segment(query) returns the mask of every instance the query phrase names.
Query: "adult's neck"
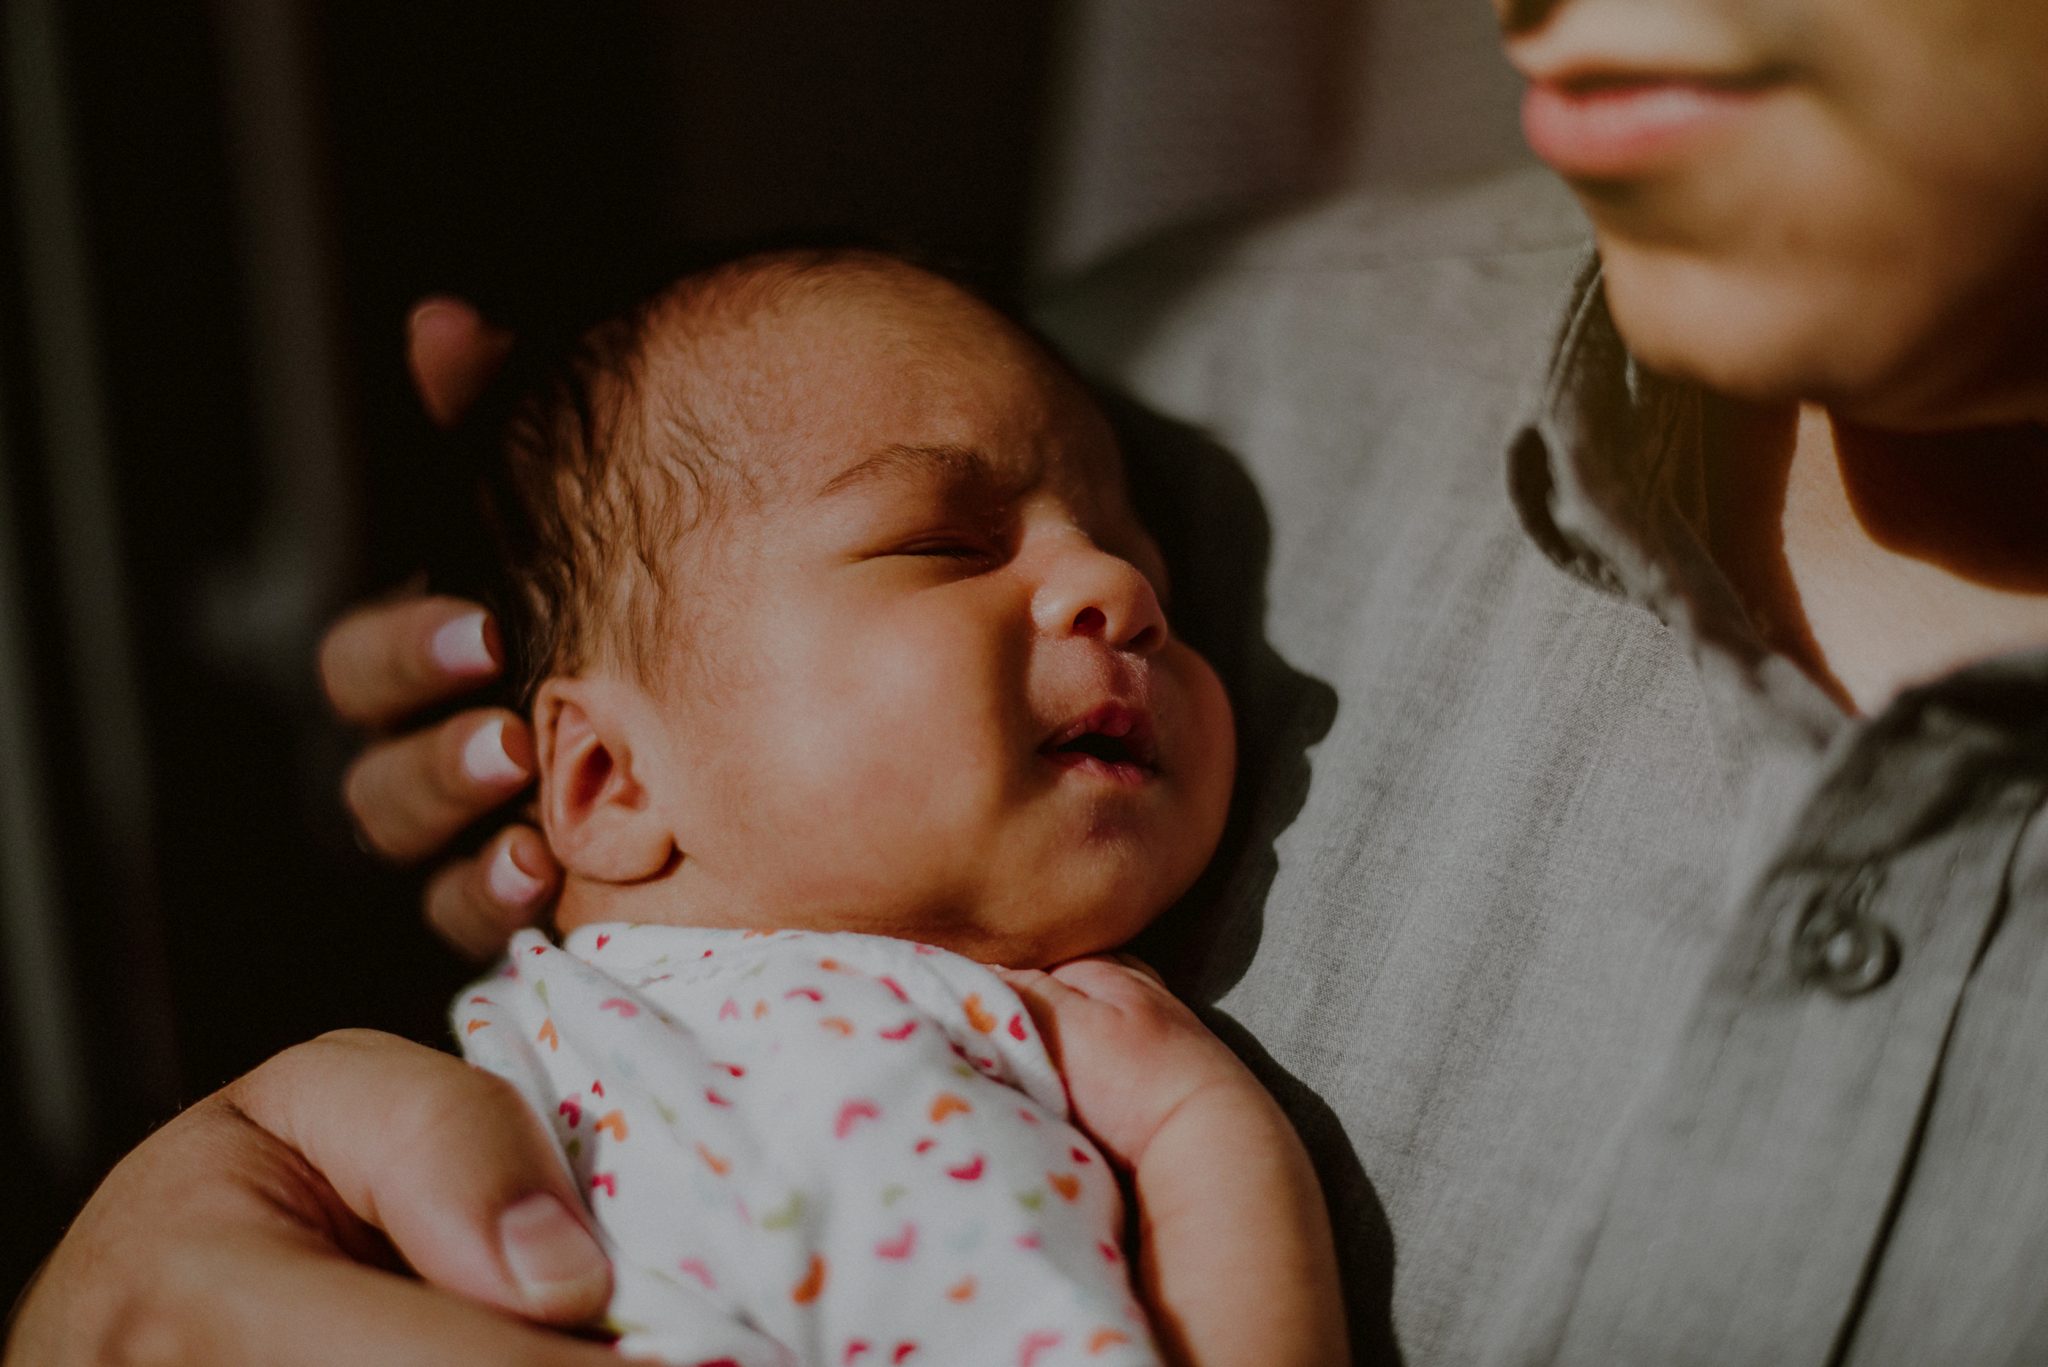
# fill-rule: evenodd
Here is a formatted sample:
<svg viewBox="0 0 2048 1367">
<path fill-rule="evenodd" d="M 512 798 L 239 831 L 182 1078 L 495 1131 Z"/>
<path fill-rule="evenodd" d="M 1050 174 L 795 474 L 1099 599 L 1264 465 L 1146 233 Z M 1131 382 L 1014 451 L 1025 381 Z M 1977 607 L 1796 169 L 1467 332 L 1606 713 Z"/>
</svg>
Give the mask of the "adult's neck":
<svg viewBox="0 0 2048 1367">
<path fill-rule="evenodd" d="M 2048 645 L 2048 428 L 2036 425 L 1930 434 L 1900 434 L 1859 427 L 1815 406 L 1731 410 L 1710 438 L 1708 534 L 1718 561 L 1745 599 L 1769 642 L 1795 659 L 1848 710 L 1869 714 L 1904 690 L 1990 656 Z"/>
</svg>

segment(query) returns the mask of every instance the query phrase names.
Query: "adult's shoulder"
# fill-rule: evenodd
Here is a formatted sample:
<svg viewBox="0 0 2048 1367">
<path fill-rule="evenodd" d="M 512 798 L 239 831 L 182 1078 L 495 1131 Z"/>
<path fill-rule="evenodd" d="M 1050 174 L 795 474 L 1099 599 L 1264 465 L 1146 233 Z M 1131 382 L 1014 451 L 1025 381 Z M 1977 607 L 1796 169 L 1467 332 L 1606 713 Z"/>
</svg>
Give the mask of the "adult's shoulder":
<svg viewBox="0 0 2048 1367">
<path fill-rule="evenodd" d="M 1590 245 L 1589 229 L 1567 191 L 1548 173 L 1534 167 L 1451 187 L 1370 189 L 1186 229 L 1127 251 L 1051 290 L 1034 315 L 1051 337 L 1082 369 L 1147 402 L 1187 418 L 1224 419 L 1277 372 L 1330 373 L 1349 389 L 1371 375 L 1397 385 L 1407 376 L 1457 374 L 1518 384 L 1541 364 Z"/>
</svg>

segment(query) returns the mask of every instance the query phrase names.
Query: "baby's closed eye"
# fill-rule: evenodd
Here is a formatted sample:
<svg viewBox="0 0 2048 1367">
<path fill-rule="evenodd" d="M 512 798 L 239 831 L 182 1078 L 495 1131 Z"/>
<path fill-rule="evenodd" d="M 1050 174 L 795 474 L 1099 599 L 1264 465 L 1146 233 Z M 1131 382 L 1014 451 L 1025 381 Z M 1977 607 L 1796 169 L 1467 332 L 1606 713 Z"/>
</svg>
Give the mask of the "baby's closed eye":
<svg viewBox="0 0 2048 1367">
<path fill-rule="evenodd" d="M 899 556 L 957 559 L 993 559 L 999 552 L 987 539 L 953 536 L 918 540 L 898 547 L 888 554 Z"/>
</svg>

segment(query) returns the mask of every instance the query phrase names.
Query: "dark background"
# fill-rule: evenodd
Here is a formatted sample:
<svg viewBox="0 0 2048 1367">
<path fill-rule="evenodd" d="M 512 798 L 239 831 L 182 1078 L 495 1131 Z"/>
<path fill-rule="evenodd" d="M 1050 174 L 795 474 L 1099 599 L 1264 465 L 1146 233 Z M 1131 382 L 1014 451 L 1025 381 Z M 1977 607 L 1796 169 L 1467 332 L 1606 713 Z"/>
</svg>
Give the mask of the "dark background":
<svg viewBox="0 0 2048 1367">
<path fill-rule="evenodd" d="M 604 270 L 667 243 L 805 228 L 864 230 L 951 260 L 999 289 L 1020 287 L 1220 205 L 1359 180 L 1438 179 L 1514 159 L 1513 93 L 1492 53 L 1483 0 L 1110 0 L 1017 4 L 799 2 L 585 5 L 163 0 L 145 6 L 9 0 L 0 16 L 0 556 L 0 1099 L 0 1158 L 18 1193 L 0 1227 L 0 1296 L 10 1298 L 108 1165 L 163 1118 L 287 1044 L 347 1024 L 444 1043 L 443 1002 L 469 971 L 419 929 L 414 877 L 379 869 L 356 851 L 334 795 L 353 740 L 325 718 L 311 666 L 319 629 L 346 602 L 402 584 L 446 533 L 448 471 L 404 381 L 400 339 L 408 306 L 429 290 L 462 293 L 511 319 L 554 308 Z"/>
</svg>

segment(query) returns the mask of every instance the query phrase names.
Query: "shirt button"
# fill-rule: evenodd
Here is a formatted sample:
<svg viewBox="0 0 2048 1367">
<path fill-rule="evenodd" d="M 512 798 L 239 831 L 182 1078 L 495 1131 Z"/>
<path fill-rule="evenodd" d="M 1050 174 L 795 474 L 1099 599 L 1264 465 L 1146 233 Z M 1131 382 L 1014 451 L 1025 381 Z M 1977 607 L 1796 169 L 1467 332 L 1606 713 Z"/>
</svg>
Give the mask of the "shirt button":
<svg viewBox="0 0 2048 1367">
<path fill-rule="evenodd" d="M 1798 978 L 1845 999 L 1861 995 L 1889 981 L 1899 964 L 1899 944 L 1892 930 L 1868 911 L 1879 879 L 1869 870 L 1864 870 L 1840 893 L 1823 892 L 1810 905 L 1796 933 L 1792 949 L 1793 968 Z"/>
</svg>

